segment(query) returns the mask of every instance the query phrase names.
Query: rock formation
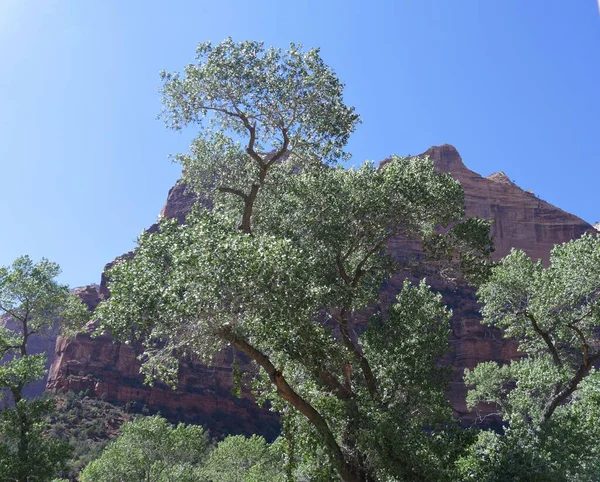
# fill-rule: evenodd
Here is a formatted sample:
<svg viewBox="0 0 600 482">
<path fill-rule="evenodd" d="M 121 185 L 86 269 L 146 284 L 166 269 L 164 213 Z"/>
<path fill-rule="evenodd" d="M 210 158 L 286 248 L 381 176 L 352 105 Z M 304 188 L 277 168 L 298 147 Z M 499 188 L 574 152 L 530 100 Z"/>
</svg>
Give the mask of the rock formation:
<svg viewBox="0 0 600 482">
<path fill-rule="evenodd" d="M 153 388 L 143 384 L 135 349 L 128 345 L 116 343 L 108 336 L 92 338 L 85 333 L 70 339 L 57 338 L 55 359 L 49 374 L 47 388 L 51 390 L 65 389 L 84 390 L 108 400 L 147 406 L 173 418 L 204 423 L 217 432 L 252 432 L 272 435 L 276 429 L 276 418 L 268 411 L 257 407 L 246 392 L 241 400 L 230 395 L 231 384 L 230 367 L 232 352 L 222 353 L 210 368 L 192 362 L 182 365 L 179 376 L 180 384 L 176 391 L 158 383 Z M 500 172 L 485 178 L 465 167 L 456 149 L 449 145 L 431 148 L 424 153 L 432 158 L 440 171 L 447 172 L 461 182 L 464 188 L 467 215 L 493 219 L 492 231 L 496 247 L 494 258 L 498 259 L 507 254 L 512 247 L 523 249 L 533 258 L 547 261 L 550 250 L 554 245 L 580 236 L 593 227 L 577 217 L 559 209 L 516 186 L 504 173 Z M 429 283 L 444 294 L 444 298 L 454 311 L 451 340 L 454 349 L 447 360 L 454 368 L 449 397 L 457 413 L 467 422 L 474 421 L 475 415 L 467 412 L 464 399 L 465 388 L 461 381 L 463 370 L 486 360 L 506 361 L 517 355 L 514 344 L 500 338 L 498 332 L 480 324 L 479 309 L 472 289 L 466 286 L 449 287 L 436 279 L 428 279 Z M 194 197 L 186 193 L 183 185 L 179 182 L 170 191 L 162 214 L 182 220 L 193 204 Z M 381 292 L 381 307 L 389 306 L 400 289 L 402 278 L 398 276 L 386 282 Z M 393 239 L 388 247 L 391 252 L 398 255 L 417 248 L 400 239 Z M 108 295 L 104 276 L 96 299 L 89 299 L 91 306 Z"/>
<path fill-rule="evenodd" d="M 466 216 L 493 220 L 491 231 L 495 246 L 494 259 L 499 259 L 508 254 L 513 247 L 524 250 L 533 260 L 548 261 L 550 251 L 554 245 L 579 237 L 592 228 L 588 223 L 519 188 L 504 172 L 500 171 L 485 178 L 466 167 L 456 149 L 449 145 L 431 148 L 423 154 L 431 157 L 440 171 L 449 173 L 462 184 L 465 196 Z M 429 283 L 444 294 L 444 302 L 453 309 L 452 332 L 450 340 L 453 350 L 446 361 L 454 368 L 449 394 L 450 401 L 458 414 L 467 423 L 475 420 L 477 414 L 467 412 L 465 400 L 466 389 L 462 381 L 464 368 L 472 368 L 482 361 L 504 362 L 517 356 L 516 345 L 502 338 L 499 332 L 480 323 L 479 307 L 472 288 L 462 285 L 451 287 L 436 279 L 427 278 Z M 397 276 L 388 282 L 382 295 L 382 304 L 392 302 L 403 281 Z M 402 240 L 392 240 L 389 247 L 392 252 L 400 252 L 406 247 Z"/>
</svg>

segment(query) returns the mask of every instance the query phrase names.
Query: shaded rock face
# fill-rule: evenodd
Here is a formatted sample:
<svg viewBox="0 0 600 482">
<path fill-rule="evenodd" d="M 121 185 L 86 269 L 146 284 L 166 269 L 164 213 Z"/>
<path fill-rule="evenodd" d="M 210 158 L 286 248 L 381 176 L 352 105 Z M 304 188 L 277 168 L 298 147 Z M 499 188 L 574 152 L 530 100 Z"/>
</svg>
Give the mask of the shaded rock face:
<svg viewBox="0 0 600 482">
<path fill-rule="evenodd" d="M 277 420 L 273 414 L 257 407 L 246 392 L 240 400 L 230 395 L 232 384 L 230 370 L 232 352 L 221 353 L 211 368 L 193 362 L 183 363 L 179 375 L 180 386 L 176 391 L 160 384 L 150 387 L 143 384 L 136 355 L 141 348 L 114 342 L 108 335 L 92 339 L 88 334 L 80 334 L 71 339 L 57 338 L 55 359 L 49 374 L 47 388 L 51 390 L 70 389 L 77 391 L 87 390 L 92 394 L 113 401 L 145 405 L 173 419 L 199 422 L 208 426 L 214 433 L 227 432 L 261 433 L 270 438 L 277 429 Z M 576 238 L 593 228 L 586 222 L 555 207 L 518 187 L 502 171 L 486 178 L 467 169 L 455 148 L 449 145 L 429 148 L 424 154 L 432 158 L 440 171 L 448 172 L 462 183 L 465 192 L 466 214 L 493 220 L 492 231 L 496 245 L 495 260 L 505 256 L 512 247 L 523 249 L 533 258 L 547 261 L 552 245 Z M 428 279 L 429 284 L 444 295 L 444 300 L 453 310 L 451 344 L 453 349 L 445 361 L 454 367 L 449 393 L 450 400 L 456 412 L 467 424 L 475 419 L 477 415 L 466 411 L 465 398 L 466 390 L 461 380 L 464 370 L 486 360 L 504 362 L 518 355 L 515 345 L 502 339 L 497 331 L 480 324 L 479 308 L 473 289 L 467 286 L 448 286 L 439 279 Z M 195 197 L 185 192 L 184 186 L 179 182 L 171 190 L 161 214 L 182 221 L 195 202 Z M 402 285 L 403 276 L 399 275 L 387 281 L 381 289 L 380 304 L 384 311 L 394 300 Z M 419 245 L 399 238 L 390 241 L 388 248 L 395 256 L 403 257 L 408 253 L 419 254 Z M 109 296 L 104 274 L 98 293 L 98 301 Z M 365 319 L 360 319 L 355 329 L 360 330 Z M 245 360 L 240 356 L 244 368 Z"/>
<path fill-rule="evenodd" d="M 183 222 L 193 206 L 198 199 L 196 195 L 186 190 L 185 184 L 179 180 L 169 191 L 165 205 L 161 211 L 160 215 L 169 218 L 176 218 L 179 222 Z"/>
<path fill-rule="evenodd" d="M 137 357 L 143 347 L 116 342 L 107 334 L 92 338 L 89 334 L 79 334 L 73 338 L 67 339 L 59 336 L 56 342 L 56 360 L 49 373 L 47 388 L 52 391 L 57 390 L 87 391 L 90 395 L 100 397 L 112 403 L 127 404 L 135 411 L 154 413 L 158 412 L 173 422 L 199 423 L 209 429 L 214 436 L 232 433 L 259 433 L 269 439 L 274 439 L 278 431 L 278 420 L 275 414 L 259 407 L 246 391 L 241 398 L 232 397 L 231 366 L 233 360 L 231 350 L 219 354 L 211 367 L 188 361 L 181 364 L 177 390 L 158 382 L 153 386 L 146 385 L 139 372 L 141 364 Z M 248 366 L 248 359 L 241 358 L 240 366 Z M 88 326 L 92 330 L 94 325 L 92 321 Z"/>
</svg>

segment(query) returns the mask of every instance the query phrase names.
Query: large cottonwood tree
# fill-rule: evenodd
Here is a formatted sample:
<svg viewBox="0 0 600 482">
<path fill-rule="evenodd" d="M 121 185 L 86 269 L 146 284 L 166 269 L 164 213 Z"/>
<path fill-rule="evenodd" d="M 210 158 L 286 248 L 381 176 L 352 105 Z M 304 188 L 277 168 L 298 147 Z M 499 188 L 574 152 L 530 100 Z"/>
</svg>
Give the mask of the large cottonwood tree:
<svg viewBox="0 0 600 482">
<path fill-rule="evenodd" d="M 271 399 L 274 408 L 284 413 L 291 475 L 298 457 L 313 457 L 325 480 L 333 473 L 345 481 L 406 479 L 439 480 L 449 460 L 438 444 L 444 437 L 439 424 L 448 420 L 443 371 L 436 360 L 446 352 L 450 314 L 426 285 L 405 285 L 389 315 L 375 317 L 364 334 L 354 333 L 357 312 L 376 303 L 380 285 L 396 268 L 419 261 L 394 259 L 386 253 L 386 242 L 395 236 L 424 241 L 474 273 L 491 249 L 487 223 L 475 219 L 459 223 L 464 214 L 462 188 L 451 176 L 437 172 L 430 160 L 394 158 L 378 169 L 371 162 L 348 170 L 335 164 L 346 157 L 343 149 L 359 118 L 342 100 L 343 86 L 315 49 L 304 52 L 294 43 L 286 52 L 254 42 L 235 43 L 229 39 L 217 45 L 200 44 L 196 61 L 181 74 L 163 74 L 164 118 L 173 129 L 197 123 L 201 129 L 188 154 L 177 156 L 183 167 L 184 180 L 204 202 L 182 225 L 172 220 L 161 219 L 159 232 L 142 235 L 132 260 L 119 262 L 109 273 L 111 298 L 98 309 L 100 328 L 124 339 L 132 335 L 144 342 L 143 368 L 150 378 L 157 376 L 175 382 L 179 357 L 192 355 L 209 363 L 216 351 L 232 346 L 256 362 L 260 399 Z"/>
</svg>

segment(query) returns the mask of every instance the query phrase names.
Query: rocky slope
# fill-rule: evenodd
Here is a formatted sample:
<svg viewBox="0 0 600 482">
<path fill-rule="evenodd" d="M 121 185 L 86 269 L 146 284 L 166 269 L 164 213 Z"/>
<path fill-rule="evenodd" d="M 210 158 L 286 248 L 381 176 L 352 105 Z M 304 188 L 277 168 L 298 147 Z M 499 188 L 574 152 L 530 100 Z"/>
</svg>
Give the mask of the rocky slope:
<svg viewBox="0 0 600 482">
<path fill-rule="evenodd" d="M 230 396 L 231 382 L 230 372 L 231 352 L 221 354 L 211 369 L 191 362 L 180 368 L 180 387 L 175 391 L 159 384 L 153 387 L 143 385 L 135 350 L 131 346 L 113 342 L 107 335 L 92 339 L 88 334 L 80 334 L 71 339 L 58 338 L 54 360 L 48 378 L 47 388 L 51 390 L 70 389 L 77 391 L 86 390 L 109 401 L 132 402 L 156 409 L 173 418 L 204 423 L 215 431 L 254 432 L 272 436 L 276 427 L 276 419 L 271 413 L 257 408 L 247 393 L 241 400 Z M 553 245 L 575 238 L 592 229 L 591 225 L 519 188 L 502 171 L 485 178 L 465 167 L 456 149 L 449 145 L 430 148 L 425 154 L 431 157 L 440 171 L 449 172 L 464 185 L 467 215 L 493 219 L 492 231 L 496 245 L 495 259 L 504 256 L 514 247 L 525 250 L 531 257 L 546 260 Z M 451 340 L 454 349 L 447 361 L 455 368 L 449 395 L 456 412 L 467 422 L 473 421 L 476 415 L 467 412 L 464 400 L 465 388 L 461 381 L 463 370 L 485 360 L 505 361 L 517 355 L 514 345 L 500 338 L 497 332 L 481 325 L 473 290 L 465 286 L 450 287 L 435 279 L 427 279 L 433 287 L 443 292 L 446 301 L 454 311 Z M 177 183 L 169 193 L 162 215 L 183 219 L 195 200 Z M 383 309 L 392 302 L 401 285 L 401 277 L 397 276 L 386 283 L 381 292 L 381 304 Z M 389 244 L 390 251 L 397 256 L 419 248 L 400 239 L 394 239 Z M 96 302 L 107 296 L 106 281 L 103 276 Z"/>
</svg>

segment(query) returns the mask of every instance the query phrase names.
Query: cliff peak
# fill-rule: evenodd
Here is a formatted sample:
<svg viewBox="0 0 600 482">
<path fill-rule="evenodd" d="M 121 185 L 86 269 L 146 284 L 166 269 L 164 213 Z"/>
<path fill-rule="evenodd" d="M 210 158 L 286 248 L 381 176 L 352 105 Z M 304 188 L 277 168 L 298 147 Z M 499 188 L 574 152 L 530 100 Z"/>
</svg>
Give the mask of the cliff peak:
<svg viewBox="0 0 600 482">
<path fill-rule="evenodd" d="M 487 179 L 498 183 L 505 184 L 516 185 L 508 176 L 504 171 L 499 171 L 494 173 L 487 176 Z"/>
<path fill-rule="evenodd" d="M 428 149 L 421 155 L 425 156 L 429 156 L 434 162 L 438 169 L 442 171 L 451 173 L 459 171 L 465 170 L 466 168 L 459 153 L 455 147 L 449 144 L 444 144 L 440 146 L 433 146 Z"/>
</svg>

